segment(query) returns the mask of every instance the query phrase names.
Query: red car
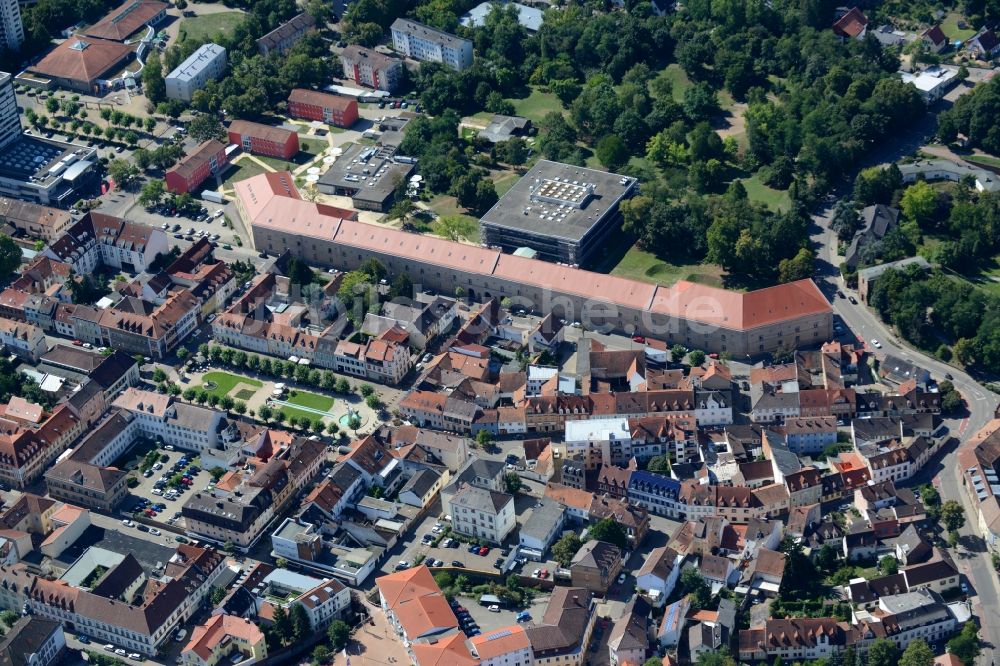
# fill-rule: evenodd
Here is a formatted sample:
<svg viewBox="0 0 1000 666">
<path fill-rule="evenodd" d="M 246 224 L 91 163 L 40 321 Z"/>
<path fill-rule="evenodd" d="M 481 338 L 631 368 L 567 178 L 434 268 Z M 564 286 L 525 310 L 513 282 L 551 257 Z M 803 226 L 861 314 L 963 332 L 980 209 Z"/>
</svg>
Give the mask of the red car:
<svg viewBox="0 0 1000 666">
<path fill-rule="evenodd" d="M 479 549 L 478 553 L 480 556 L 484 556 L 488 554 L 490 552 L 490 548 L 485 546 L 483 546 Z"/>
<path fill-rule="evenodd" d="M 543 568 L 540 572 L 539 574 L 539 578 L 544 579 L 548 577 L 549 573 L 547 569 Z"/>
<path fill-rule="evenodd" d="M 76 346 L 80 346 L 83 344 L 81 340 L 76 339 L 72 341 L 72 345 Z"/>
<path fill-rule="evenodd" d="M 709 358 L 713 359 L 717 359 L 719 358 L 719 354 L 714 352 L 709 354 Z"/>
<path fill-rule="evenodd" d="M 144 514 L 148 517 L 153 517 L 157 514 L 156 513 L 153 509 L 145 509 Z"/>
<path fill-rule="evenodd" d="M 193 482 L 190 478 L 182 478 L 180 482 L 186 485 L 190 486 Z"/>
<path fill-rule="evenodd" d="M 644 336 L 638 335 L 634 335 L 632 338 L 633 341 L 641 344 L 646 342 L 646 340 Z"/>
</svg>

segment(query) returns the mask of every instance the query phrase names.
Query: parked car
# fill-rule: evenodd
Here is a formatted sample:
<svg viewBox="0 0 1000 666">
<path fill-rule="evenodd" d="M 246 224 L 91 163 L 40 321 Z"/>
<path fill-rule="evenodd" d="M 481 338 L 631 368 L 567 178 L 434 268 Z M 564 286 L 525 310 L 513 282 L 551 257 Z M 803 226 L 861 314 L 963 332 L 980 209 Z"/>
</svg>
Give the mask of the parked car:
<svg viewBox="0 0 1000 666">
<path fill-rule="evenodd" d="M 491 612 L 499 613 L 500 609 L 499 605 L 495 604 L 493 604 L 488 607 L 488 610 Z"/>
<path fill-rule="evenodd" d="M 399 571 L 402 570 L 409 568 L 409 564 L 408 561 L 404 560 L 400 560 L 395 566 L 395 570 Z"/>
<path fill-rule="evenodd" d="M 115 650 L 115 646 L 112 644 L 105 644 L 103 648 L 105 651 L 112 652 Z"/>
<path fill-rule="evenodd" d="M 456 568 L 464 568 L 464 564 L 461 561 L 455 560 L 451 562 L 451 565 Z"/>
<path fill-rule="evenodd" d="M 90 642 L 90 638 L 86 635 L 82 635 L 82 634 L 77 636 L 77 641 L 83 644 L 89 644 Z"/>
<path fill-rule="evenodd" d="M 131 528 L 135 526 L 135 524 L 132 520 L 126 519 L 125 519 L 121 521 L 124 526 L 127 527 Z"/>
<path fill-rule="evenodd" d="M 150 528 L 149 533 L 153 535 L 154 536 L 161 536 L 162 532 L 156 528 Z"/>
<path fill-rule="evenodd" d="M 490 548 L 486 546 L 482 546 L 477 553 L 481 556 L 485 556 L 490 552 Z"/>
<path fill-rule="evenodd" d="M 627 577 L 625 573 L 624 572 L 619 575 L 617 583 L 620 585 L 625 583 Z"/>
<path fill-rule="evenodd" d="M 478 553 L 480 546 L 477 544 L 473 544 L 468 548 L 468 552 L 474 554 Z"/>
</svg>

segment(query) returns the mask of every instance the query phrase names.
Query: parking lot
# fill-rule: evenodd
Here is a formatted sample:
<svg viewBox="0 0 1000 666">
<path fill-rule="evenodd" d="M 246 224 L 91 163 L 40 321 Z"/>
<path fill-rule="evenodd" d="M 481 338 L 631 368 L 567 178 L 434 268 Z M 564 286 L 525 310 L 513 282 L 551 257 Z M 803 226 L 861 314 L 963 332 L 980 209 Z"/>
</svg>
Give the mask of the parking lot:
<svg viewBox="0 0 1000 666">
<path fill-rule="evenodd" d="M 187 456 L 183 452 L 160 449 L 161 459 L 166 456 L 167 462 L 156 462 L 149 476 L 145 476 L 136 468 L 135 473 L 141 483 L 130 491 L 130 496 L 123 504 L 123 511 L 138 509 L 144 500 L 154 505 L 163 505 L 162 511 L 143 507 L 144 516 L 147 520 L 172 525 L 178 529 L 184 530 L 183 518 L 179 517 L 182 506 L 189 492 L 186 488 L 201 490 L 206 488 L 211 482 L 211 476 L 205 471 L 199 469 L 198 473 L 192 473 L 191 459 L 184 467 L 179 466 L 180 461 Z M 182 483 L 177 488 L 177 496 L 171 496 L 168 481 L 174 474 L 175 465 L 178 474 L 190 474 L 191 481 L 190 485 Z"/>
<path fill-rule="evenodd" d="M 490 611 L 491 606 L 480 604 L 478 598 L 462 596 L 455 598 L 452 602 L 452 608 L 466 634 L 470 636 L 489 633 L 498 629 L 519 623 L 527 625 L 533 621 L 538 622 L 542 616 L 549 599 L 549 594 L 542 594 L 533 599 L 529 609 L 511 609 L 501 606 L 496 610 Z"/>
</svg>

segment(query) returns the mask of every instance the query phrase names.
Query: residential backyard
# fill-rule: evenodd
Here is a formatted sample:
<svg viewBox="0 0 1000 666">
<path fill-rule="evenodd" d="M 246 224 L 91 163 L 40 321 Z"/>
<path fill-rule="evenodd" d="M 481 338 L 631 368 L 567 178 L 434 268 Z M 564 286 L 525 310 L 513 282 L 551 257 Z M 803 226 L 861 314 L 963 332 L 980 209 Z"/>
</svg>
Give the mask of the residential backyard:
<svg viewBox="0 0 1000 666">
<path fill-rule="evenodd" d="M 945 35 L 950 41 L 959 40 L 963 41 L 970 38 L 976 34 L 975 30 L 969 27 L 963 16 L 957 12 L 950 12 L 941 23 L 941 28 Z M 962 22 L 965 27 L 959 27 L 959 22 Z"/>
<path fill-rule="evenodd" d="M 532 91 L 528 97 L 517 99 L 510 99 L 514 106 L 515 114 L 529 119 L 534 123 L 540 123 L 546 114 L 552 111 L 566 113 L 559 98 L 553 93 L 543 91 L 537 87 L 532 87 Z"/>
<path fill-rule="evenodd" d="M 300 152 L 290 160 L 285 160 L 278 158 L 261 155 L 256 157 L 277 171 L 292 171 L 298 167 L 311 161 L 324 150 L 329 146 L 325 140 L 300 138 Z"/>
</svg>

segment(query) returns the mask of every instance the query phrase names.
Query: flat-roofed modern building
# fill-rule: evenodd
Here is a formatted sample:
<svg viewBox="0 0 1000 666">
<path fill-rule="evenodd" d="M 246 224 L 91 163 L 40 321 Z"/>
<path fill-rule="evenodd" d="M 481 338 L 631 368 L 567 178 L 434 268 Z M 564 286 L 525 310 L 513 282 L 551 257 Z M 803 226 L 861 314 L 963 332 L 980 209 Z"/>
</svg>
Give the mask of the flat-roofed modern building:
<svg viewBox="0 0 1000 666">
<path fill-rule="evenodd" d="M 219 79 L 223 74 L 227 65 L 227 57 L 225 48 L 213 43 L 203 45 L 165 77 L 166 91 L 166 96 L 171 99 L 190 102 L 194 93 L 200 89 L 210 80 Z"/>
<path fill-rule="evenodd" d="M 408 178 L 414 168 L 413 164 L 396 161 L 393 157 L 394 149 L 356 144 L 346 151 L 317 182 L 318 189 L 323 193 L 335 195 L 350 196 L 355 207 L 364 210 L 387 211 L 392 205 L 397 186 Z"/>
<path fill-rule="evenodd" d="M 638 181 L 634 178 L 541 159 L 483 217 L 480 224 L 483 244 L 510 252 L 522 247 L 532 248 L 542 259 L 575 265 L 584 265 L 603 245 L 611 234 L 620 228 L 619 203 L 636 193 Z"/>
<path fill-rule="evenodd" d="M 279 254 L 287 250 L 312 264 L 352 271 L 372 256 L 382 262 L 391 276 L 405 273 L 422 288 L 451 293 L 461 286 L 472 301 L 510 298 L 513 305 L 584 323 L 589 330 L 614 330 L 641 335 L 708 351 L 741 355 L 823 344 L 832 334 L 832 308 L 816 285 L 808 279 L 749 292 L 731 291 L 685 281 L 666 287 L 503 253 L 496 250 L 345 219 L 328 206 L 302 201 L 289 176 L 272 178 L 278 174 L 262 174 L 235 184 L 237 208 L 252 232 L 255 249 Z"/>
<path fill-rule="evenodd" d="M 45 205 L 66 207 L 77 199 L 90 186 L 96 186 L 97 177 L 92 167 L 96 161 L 96 149 L 23 135 L 11 74 L 0 71 L 0 195 Z"/>
<path fill-rule="evenodd" d="M 441 63 L 457 71 L 461 71 L 471 66 L 473 59 L 473 42 L 408 19 L 400 18 L 394 21 L 391 27 L 392 45 L 395 50 L 415 60 Z"/>
</svg>

